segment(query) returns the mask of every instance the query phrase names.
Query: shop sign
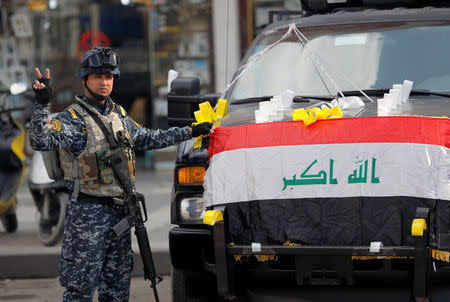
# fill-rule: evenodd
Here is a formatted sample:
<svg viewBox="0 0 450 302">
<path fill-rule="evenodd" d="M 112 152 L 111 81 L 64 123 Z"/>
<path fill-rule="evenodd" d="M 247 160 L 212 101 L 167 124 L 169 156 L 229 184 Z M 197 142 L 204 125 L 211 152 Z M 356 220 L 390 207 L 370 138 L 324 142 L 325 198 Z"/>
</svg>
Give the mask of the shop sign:
<svg viewBox="0 0 450 302">
<path fill-rule="evenodd" d="M 47 1 L 43 0 L 29 0 L 28 2 L 28 6 L 31 11 L 41 11 L 46 10 L 48 9 L 48 5 Z"/>
<path fill-rule="evenodd" d="M 152 4 L 152 0 L 132 0 L 132 3 L 137 4 L 143 4 L 147 6 L 153 5 Z"/>
</svg>

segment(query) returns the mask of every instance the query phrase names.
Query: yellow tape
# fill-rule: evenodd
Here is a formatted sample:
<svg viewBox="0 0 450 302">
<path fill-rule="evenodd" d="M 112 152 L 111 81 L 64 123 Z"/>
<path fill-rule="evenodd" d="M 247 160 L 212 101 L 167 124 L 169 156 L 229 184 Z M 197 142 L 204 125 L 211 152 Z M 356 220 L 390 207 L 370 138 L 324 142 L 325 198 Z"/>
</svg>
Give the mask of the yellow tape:
<svg viewBox="0 0 450 302">
<path fill-rule="evenodd" d="M 227 113 L 228 104 L 228 100 L 224 99 L 219 99 L 218 101 L 216 110 L 217 118 L 220 119 L 219 117 L 224 117 Z"/>
<path fill-rule="evenodd" d="M 217 116 L 209 102 L 204 102 L 199 104 L 199 108 L 203 113 L 206 116 L 213 122 L 217 121 Z"/>
<path fill-rule="evenodd" d="M 423 231 L 427 229 L 426 222 L 424 218 L 417 218 L 413 220 L 411 228 L 411 232 L 412 236 L 421 236 L 423 235 Z"/>
<path fill-rule="evenodd" d="M 199 110 L 194 112 L 194 115 L 198 123 L 208 122 L 212 122 L 211 117 L 207 115 L 201 110 Z"/>
<path fill-rule="evenodd" d="M 330 109 L 326 108 L 323 108 L 328 110 L 326 112 L 327 116 L 326 118 L 339 118 L 343 117 L 343 114 L 339 106 L 335 106 Z"/>
<path fill-rule="evenodd" d="M 308 126 L 314 123 L 318 120 L 328 119 L 333 118 L 344 117 L 339 107 L 336 106 L 330 109 L 325 107 L 322 109 L 315 107 L 308 109 L 301 108 L 293 110 L 292 115 L 294 121 L 303 121 L 306 126 Z"/>
<path fill-rule="evenodd" d="M 227 114 L 228 100 L 224 99 L 219 99 L 218 102 L 216 112 L 213 109 L 209 102 L 204 102 L 199 104 L 199 110 L 194 112 L 194 115 L 197 122 L 192 124 L 193 125 L 200 123 L 207 122 L 214 122 L 214 127 L 220 126 L 220 120 Z M 194 149 L 200 148 L 202 145 L 202 137 L 197 137 L 194 142 Z"/>
<path fill-rule="evenodd" d="M 293 118 L 294 121 L 301 121 L 307 118 L 308 118 L 308 116 L 305 109 L 303 108 L 298 108 L 300 109 L 295 109 L 291 114 Z"/>
<path fill-rule="evenodd" d="M 223 221 L 223 216 L 221 211 L 217 210 L 208 210 L 210 211 L 206 211 L 203 219 L 203 223 L 209 225 L 213 226 L 216 222 L 221 221 Z"/>
</svg>

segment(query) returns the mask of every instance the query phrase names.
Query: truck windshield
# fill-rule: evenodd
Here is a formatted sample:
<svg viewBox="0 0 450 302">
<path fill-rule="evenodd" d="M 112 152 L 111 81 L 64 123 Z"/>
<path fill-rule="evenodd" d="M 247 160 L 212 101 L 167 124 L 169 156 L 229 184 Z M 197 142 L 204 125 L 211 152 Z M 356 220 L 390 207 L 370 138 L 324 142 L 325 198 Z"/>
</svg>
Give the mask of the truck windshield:
<svg viewBox="0 0 450 302">
<path fill-rule="evenodd" d="M 414 88 L 439 92 L 450 92 L 450 63 L 448 51 L 450 47 L 450 22 L 394 22 L 321 26 L 305 28 L 297 27 L 308 39 L 307 49 L 300 43 L 299 39 L 294 33 L 267 51 L 267 47 L 280 39 L 287 32 L 287 28 L 265 33 L 252 48 L 246 62 L 250 62 L 255 55 L 262 51 L 266 51 L 258 60 L 243 69 L 228 94 L 231 100 L 278 94 L 288 88 L 298 95 L 337 95 L 337 86 L 341 91 L 356 90 L 350 81 L 361 89 L 374 89 L 391 88 L 393 84 L 402 83 L 406 79 L 414 82 Z M 308 49 L 318 61 L 312 59 Z M 319 65 L 323 66 L 325 73 Z"/>
</svg>

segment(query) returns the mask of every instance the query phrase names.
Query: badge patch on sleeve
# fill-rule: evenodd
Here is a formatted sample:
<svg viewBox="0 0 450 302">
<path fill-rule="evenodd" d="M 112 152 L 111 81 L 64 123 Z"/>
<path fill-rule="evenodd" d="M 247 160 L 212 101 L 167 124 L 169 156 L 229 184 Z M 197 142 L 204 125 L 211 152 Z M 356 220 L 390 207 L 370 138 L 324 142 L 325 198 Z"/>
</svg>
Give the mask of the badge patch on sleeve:
<svg viewBox="0 0 450 302">
<path fill-rule="evenodd" d="M 61 131 L 62 127 L 62 125 L 61 121 L 57 119 L 54 119 L 50 121 L 49 124 L 50 129 L 52 130 L 59 131 L 57 132 Z"/>
</svg>

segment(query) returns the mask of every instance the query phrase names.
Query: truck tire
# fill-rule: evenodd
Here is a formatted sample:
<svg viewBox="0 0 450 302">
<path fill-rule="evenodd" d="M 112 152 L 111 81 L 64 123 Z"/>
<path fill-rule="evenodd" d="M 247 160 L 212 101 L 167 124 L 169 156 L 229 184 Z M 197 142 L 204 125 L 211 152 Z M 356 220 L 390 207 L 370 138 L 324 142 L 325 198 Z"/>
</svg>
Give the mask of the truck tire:
<svg viewBox="0 0 450 302">
<path fill-rule="evenodd" d="M 171 273 L 172 285 L 171 283 L 172 301 L 175 302 L 201 302 L 224 301 L 217 296 L 215 278 L 204 273 L 193 272 L 177 269 L 172 267 Z"/>
</svg>

